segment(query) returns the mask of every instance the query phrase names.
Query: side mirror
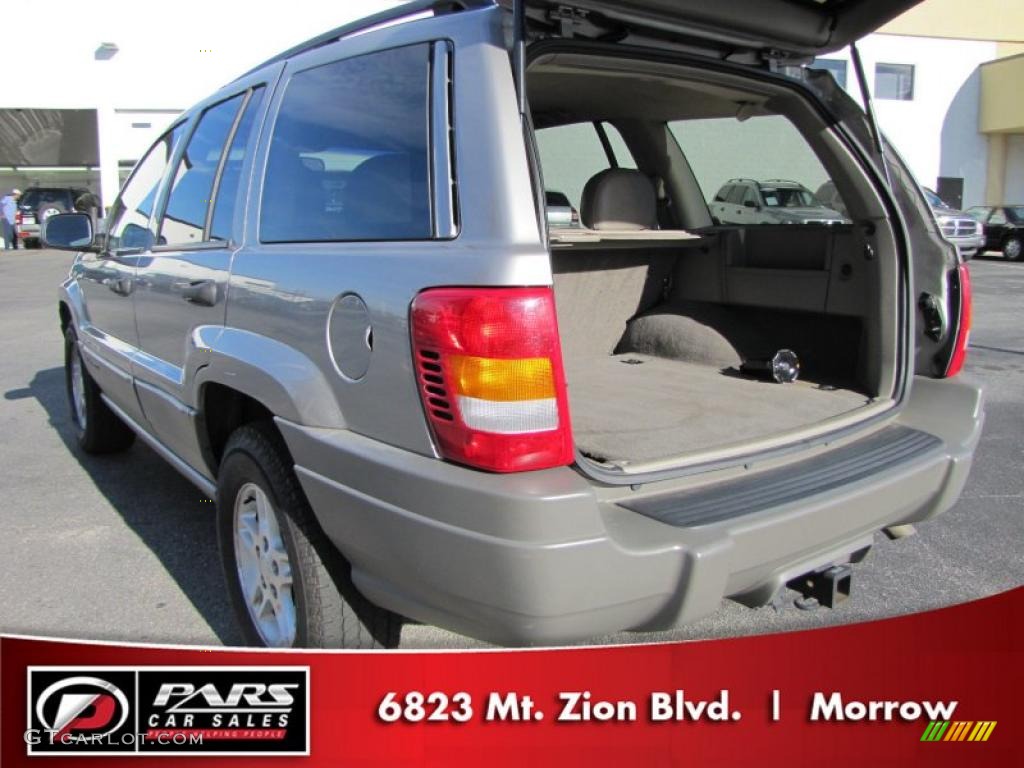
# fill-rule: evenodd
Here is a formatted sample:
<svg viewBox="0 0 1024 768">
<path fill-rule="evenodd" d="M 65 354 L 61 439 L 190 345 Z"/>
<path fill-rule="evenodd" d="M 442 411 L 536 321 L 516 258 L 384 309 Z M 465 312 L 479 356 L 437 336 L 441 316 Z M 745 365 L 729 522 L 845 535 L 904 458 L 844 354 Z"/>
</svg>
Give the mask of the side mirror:
<svg viewBox="0 0 1024 768">
<path fill-rule="evenodd" d="M 64 250 L 79 251 L 98 251 L 94 243 L 93 221 L 88 214 L 80 213 L 61 213 L 52 215 L 43 221 L 41 225 L 41 239 L 47 247 Z"/>
<path fill-rule="evenodd" d="M 760 206 L 754 201 L 750 200 L 745 200 L 743 204 L 745 208 L 755 209 L 759 209 Z"/>
</svg>

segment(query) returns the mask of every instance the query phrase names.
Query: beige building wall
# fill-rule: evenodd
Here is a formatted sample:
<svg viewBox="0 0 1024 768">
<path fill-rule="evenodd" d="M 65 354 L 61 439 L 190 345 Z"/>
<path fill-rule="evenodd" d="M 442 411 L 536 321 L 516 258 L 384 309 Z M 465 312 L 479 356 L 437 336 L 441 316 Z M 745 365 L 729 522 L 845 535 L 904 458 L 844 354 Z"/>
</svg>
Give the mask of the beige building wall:
<svg viewBox="0 0 1024 768">
<path fill-rule="evenodd" d="M 878 31 L 888 34 L 994 41 L 1005 47 L 1006 54 L 1000 51 L 1000 56 L 1024 52 L 1024 2 L 1020 0 L 926 0 L 884 26 Z"/>
<path fill-rule="evenodd" d="M 1024 0 L 925 0 L 879 30 L 882 34 L 954 39 L 982 40 L 996 43 L 996 60 L 980 66 L 981 83 L 978 110 L 978 131 L 987 138 L 985 200 L 987 204 L 1014 202 L 1024 189 L 1024 80 Z"/>
</svg>

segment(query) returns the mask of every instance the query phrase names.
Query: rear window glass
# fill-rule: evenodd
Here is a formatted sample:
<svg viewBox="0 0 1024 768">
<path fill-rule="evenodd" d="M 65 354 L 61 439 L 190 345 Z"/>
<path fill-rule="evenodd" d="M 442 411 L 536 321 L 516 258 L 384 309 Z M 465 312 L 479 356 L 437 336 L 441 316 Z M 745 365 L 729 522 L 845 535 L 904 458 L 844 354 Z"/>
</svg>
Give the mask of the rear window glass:
<svg viewBox="0 0 1024 768">
<path fill-rule="evenodd" d="M 286 89 L 272 137 L 261 204 L 260 239 L 264 242 L 293 242 L 428 239 L 433 235 L 428 167 L 429 147 L 429 45 L 418 44 L 343 60 L 295 74 Z"/>
<path fill-rule="evenodd" d="M 71 204 L 71 194 L 69 190 L 63 189 L 38 189 L 28 189 L 19 202 L 19 205 L 27 207 L 34 208 L 45 203 L 54 203 L 62 206 L 67 207 Z"/>
<path fill-rule="evenodd" d="M 807 140 L 787 117 L 775 114 L 762 114 L 740 119 L 734 117 L 698 118 L 670 122 L 669 127 L 692 169 L 715 218 L 722 224 L 788 224 L 806 222 L 845 220 L 846 209 L 828 173 Z M 741 205 L 748 200 L 756 205 L 763 205 L 762 214 L 722 204 L 722 196 L 727 203 Z M 760 188 L 762 201 L 754 194 L 739 196 L 738 190 L 752 189 L 756 183 Z M 723 193 L 723 187 L 740 179 L 747 181 Z M 830 200 L 828 205 L 822 202 L 822 197 Z"/>
<path fill-rule="evenodd" d="M 593 123 L 585 122 L 542 128 L 535 132 L 545 184 L 548 191 L 556 191 L 569 200 L 567 204 L 579 211 L 584 186 L 590 178 L 612 166 L 597 129 Z M 625 168 L 636 168 L 636 164 L 618 130 L 606 121 L 602 126 L 608 139 L 616 165 Z"/>
</svg>

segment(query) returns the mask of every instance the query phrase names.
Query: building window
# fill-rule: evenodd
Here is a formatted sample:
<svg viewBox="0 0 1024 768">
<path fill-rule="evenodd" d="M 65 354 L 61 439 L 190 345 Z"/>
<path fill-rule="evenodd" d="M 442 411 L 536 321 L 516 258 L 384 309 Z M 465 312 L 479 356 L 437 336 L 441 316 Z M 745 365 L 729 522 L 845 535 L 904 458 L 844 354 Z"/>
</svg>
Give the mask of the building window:
<svg viewBox="0 0 1024 768">
<path fill-rule="evenodd" d="M 874 89 L 875 97 L 880 99 L 901 100 L 912 100 L 914 91 L 914 65 L 877 63 L 875 69 L 875 82 Z"/>
<path fill-rule="evenodd" d="M 810 66 L 814 69 L 819 69 L 829 71 L 837 83 L 841 88 L 845 89 L 847 85 L 847 61 L 839 59 L 815 59 Z"/>
</svg>

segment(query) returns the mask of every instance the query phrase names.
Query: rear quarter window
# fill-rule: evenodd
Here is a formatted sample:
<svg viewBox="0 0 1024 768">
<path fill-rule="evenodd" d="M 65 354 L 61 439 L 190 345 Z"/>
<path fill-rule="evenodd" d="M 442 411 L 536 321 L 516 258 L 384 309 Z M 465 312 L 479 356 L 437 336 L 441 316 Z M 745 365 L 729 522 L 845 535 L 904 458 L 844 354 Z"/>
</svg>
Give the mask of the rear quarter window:
<svg viewBox="0 0 1024 768">
<path fill-rule="evenodd" d="M 273 131 L 261 202 L 260 239 L 264 242 L 295 242 L 430 239 L 433 234 L 428 166 L 429 150 L 429 44 L 418 44 L 346 59 L 296 73 L 287 86 Z"/>
</svg>

